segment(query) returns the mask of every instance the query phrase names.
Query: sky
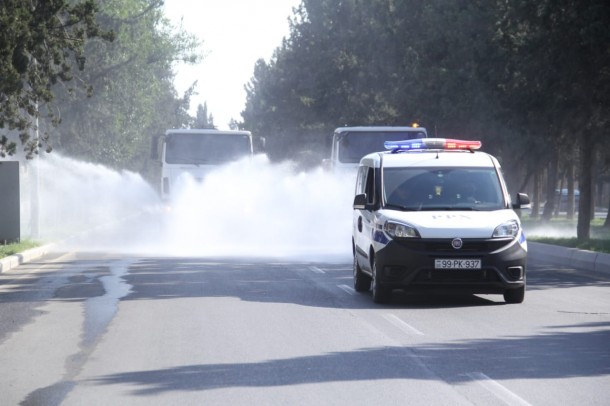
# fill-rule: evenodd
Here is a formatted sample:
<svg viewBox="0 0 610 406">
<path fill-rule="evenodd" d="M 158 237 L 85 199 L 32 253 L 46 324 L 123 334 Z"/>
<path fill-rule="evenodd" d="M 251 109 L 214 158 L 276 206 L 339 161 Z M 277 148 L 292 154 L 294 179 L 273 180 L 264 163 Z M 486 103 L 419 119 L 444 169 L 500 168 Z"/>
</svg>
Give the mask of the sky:
<svg viewBox="0 0 610 406">
<path fill-rule="evenodd" d="M 165 14 L 175 26 L 181 24 L 184 30 L 196 36 L 202 43 L 201 47 L 204 57 L 200 64 L 191 66 L 182 64 L 176 66 L 175 88 L 181 95 L 196 79 L 198 82 L 196 90 L 198 94 L 191 98 L 191 114 L 195 114 L 197 105 L 207 103 L 208 113 L 212 115 L 216 126 L 220 129 L 228 129 L 228 124 L 231 118 L 242 121 L 241 112 L 245 109 L 246 95 L 244 87 L 252 78 L 255 64 L 258 59 L 270 60 L 275 49 L 281 45 L 282 39 L 290 34 L 288 18 L 292 15 L 292 9 L 300 4 L 299 0 L 165 0 Z"/>
</svg>

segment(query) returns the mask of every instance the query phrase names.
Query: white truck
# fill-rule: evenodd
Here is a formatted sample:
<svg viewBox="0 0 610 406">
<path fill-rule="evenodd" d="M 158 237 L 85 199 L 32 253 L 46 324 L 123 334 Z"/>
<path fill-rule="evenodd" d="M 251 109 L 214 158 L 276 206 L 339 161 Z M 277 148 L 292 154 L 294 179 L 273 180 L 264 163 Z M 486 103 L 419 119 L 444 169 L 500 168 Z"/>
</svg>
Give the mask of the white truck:
<svg viewBox="0 0 610 406">
<path fill-rule="evenodd" d="M 332 140 L 331 157 L 324 161 L 324 166 L 329 169 L 336 171 L 346 170 L 355 173 L 358 167 L 361 158 L 366 155 L 373 152 L 384 151 L 384 141 L 400 141 L 423 138 L 427 138 L 427 132 L 425 128 L 414 125 L 412 126 L 370 126 L 342 127 L 335 129 Z"/>
<path fill-rule="evenodd" d="M 161 179 L 160 192 L 162 199 L 169 200 L 181 177 L 188 174 L 196 180 L 201 180 L 212 170 L 220 165 L 234 161 L 246 156 L 252 156 L 254 152 L 253 135 L 248 131 L 224 131 L 212 129 L 170 129 L 153 144 L 152 155 L 161 161 Z"/>
</svg>

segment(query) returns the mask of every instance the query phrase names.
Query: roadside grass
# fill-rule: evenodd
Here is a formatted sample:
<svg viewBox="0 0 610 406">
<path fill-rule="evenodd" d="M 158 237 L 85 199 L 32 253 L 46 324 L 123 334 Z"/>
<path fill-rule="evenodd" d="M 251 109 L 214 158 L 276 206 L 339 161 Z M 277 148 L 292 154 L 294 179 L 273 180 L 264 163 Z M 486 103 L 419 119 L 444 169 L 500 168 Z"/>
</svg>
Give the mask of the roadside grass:
<svg viewBox="0 0 610 406">
<path fill-rule="evenodd" d="M 19 253 L 29 249 L 37 247 L 41 245 L 41 243 L 35 241 L 29 240 L 23 240 L 18 243 L 0 244 L 0 259 L 5 257 Z"/>
<path fill-rule="evenodd" d="M 589 240 L 581 242 L 577 240 L 576 235 L 577 219 L 555 218 L 548 222 L 542 222 L 536 219 L 531 219 L 525 216 L 522 220 L 523 225 L 528 241 L 538 242 L 566 247 L 605 253 L 610 253 L 610 228 L 602 226 L 606 218 L 597 218 L 592 221 Z"/>
<path fill-rule="evenodd" d="M 571 238 L 552 238 L 536 237 L 532 238 L 528 237 L 528 241 L 538 242 L 543 243 L 561 246 L 565 247 L 604 253 L 610 253 L 610 240 L 591 239 L 585 242 L 579 242 L 575 237 Z"/>
</svg>

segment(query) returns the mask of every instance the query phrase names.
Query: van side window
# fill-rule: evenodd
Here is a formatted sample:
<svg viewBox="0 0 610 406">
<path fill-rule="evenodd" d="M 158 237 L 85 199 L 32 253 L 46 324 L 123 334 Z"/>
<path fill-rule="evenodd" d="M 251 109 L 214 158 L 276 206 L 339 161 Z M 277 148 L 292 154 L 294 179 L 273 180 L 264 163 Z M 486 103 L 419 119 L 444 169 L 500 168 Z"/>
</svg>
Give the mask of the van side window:
<svg viewBox="0 0 610 406">
<path fill-rule="evenodd" d="M 368 168 L 364 166 L 360 166 L 358 170 L 357 180 L 355 193 L 356 195 L 366 193 L 365 190 L 366 180 L 367 170 Z"/>
<path fill-rule="evenodd" d="M 375 202 L 375 195 L 374 168 L 368 168 L 364 193 L 366 193 L 367 201 L 368 204 L 374 204 Z"/>
</svg>

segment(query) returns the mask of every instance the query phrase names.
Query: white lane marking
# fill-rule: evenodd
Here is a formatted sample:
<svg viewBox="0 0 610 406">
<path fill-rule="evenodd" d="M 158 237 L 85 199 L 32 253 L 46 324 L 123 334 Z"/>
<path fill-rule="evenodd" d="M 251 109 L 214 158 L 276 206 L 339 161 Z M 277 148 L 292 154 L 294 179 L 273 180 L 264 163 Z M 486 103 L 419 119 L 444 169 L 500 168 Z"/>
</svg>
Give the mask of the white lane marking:
<svg viewBox="0 0 610 406">
<path fill-rule="evenodd" d="M 475 382 L 483 387 L 508 405 L 513 406 L 531 406 L 531 404 L 493 379 L 480 372 L 474 372 L 465 374 Z"/>
<path fill-rule="evenodd" d="M 313 272 L 316 273 L 321 274 L 325 274 L 325 271 L 315 266 L 309 266 L 308 269 Z"/>
<path fill-rule="evenodd" d="M 414 327 L 405 322 L 393 314 L 384 314 L 383 317 L 392 324 L 400 329 L 405 332 L 409 334 L 424 335 L 423 333 Z"/>
<path fill-rule="evenodd" d="M 337 285 L 337 287 L 341 289 L 351 295 L 355 295 L 355 290 L 349 286 L 347 285 Z"/>
</svg>

